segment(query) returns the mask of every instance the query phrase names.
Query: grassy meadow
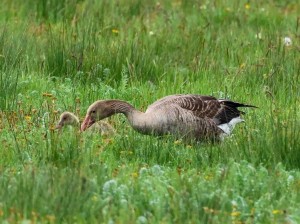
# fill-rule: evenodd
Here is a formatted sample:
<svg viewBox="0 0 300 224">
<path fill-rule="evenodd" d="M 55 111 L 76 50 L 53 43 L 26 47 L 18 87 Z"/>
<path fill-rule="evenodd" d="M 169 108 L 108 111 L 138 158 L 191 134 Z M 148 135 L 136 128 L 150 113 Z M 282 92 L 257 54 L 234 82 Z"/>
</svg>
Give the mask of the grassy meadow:
<svg viewBox="0 0 300 224">
<path fill-rule="evenodd" d="M 242 1 L 235 0 L 195 1 L 173 0 L 150 1 L 134 0 L 39 0 L 1 0 L 0 17 L 0 223 L 136 223 L 140 224 L 153 223 L 284 223 L 295 224 L 300 222 L 300 6 L 296 0 Z M 89 105 L 97 99 L 123 99 L 144 111 L 149 104 L 164 96 L 176 93 L 191 93 L 216 96 L 254 105 L 259 109 L 244 109 L 246 123 L 240 124 L 234 129 L 233 135 L 220 144 L 203 143 L 188 145 L 177 139 L 168 136 L 161 138 L 142 135 L 132 130 L 124 116 L 118 115 L 107 119 L 118 131 L 114 136 L 102 137 L 97 134 L 81 133 L 73 128 L 65 128 L 61 133 L 54 128 L 61 112 L 71 111 L 78 115 L 82 120 Z M 284 37 L 291 38 L 292 44 L 285 43 Z"/>
</svg>

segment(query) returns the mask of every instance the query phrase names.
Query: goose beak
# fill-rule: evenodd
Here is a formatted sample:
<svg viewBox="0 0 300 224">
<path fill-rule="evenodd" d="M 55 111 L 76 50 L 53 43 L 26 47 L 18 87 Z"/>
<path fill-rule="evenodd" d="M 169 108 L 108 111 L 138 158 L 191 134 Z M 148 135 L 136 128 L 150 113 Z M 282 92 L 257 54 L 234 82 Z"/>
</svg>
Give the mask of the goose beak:
<svg viewBox="0 0 300 224">
<path fill-rule="evenodd" d="M 88 115 L 87 115 L 84 120 L 81 126 L 81 131 L 84 131 L 88 128 L 94 123 L 96 122 L 90 117 L 92 116 Z"/>
<path fill-rule="evenodd" d="M 61 129 L 63 127 L 59 124 L 58 123 L 55 127 L 55 129 Z"/>
</svg>

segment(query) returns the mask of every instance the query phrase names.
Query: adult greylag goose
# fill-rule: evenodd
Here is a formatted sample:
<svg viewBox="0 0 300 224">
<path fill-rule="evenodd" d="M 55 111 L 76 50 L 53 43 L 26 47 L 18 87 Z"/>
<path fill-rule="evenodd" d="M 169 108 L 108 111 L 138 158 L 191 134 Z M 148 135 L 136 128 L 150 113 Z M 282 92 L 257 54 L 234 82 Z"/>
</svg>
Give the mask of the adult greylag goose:
<svg viewBox="0 0 300 224">
<path fill-rule="evenodd" d="M 68 125 L 80 128 L 80 122 L 78 117 L 74 114 L 70 112 L 66 111 L 67 112 L 63 112 L 60 116 L 60 118 L 56 126 L 56 129 L 60 129 L 63 127 Z M 89 131 L 95 132 L 99 132 L 102 135 L 112 135 L 115 131 L 113 127 L 109 124 L 103 121 L 101 121 L 95 123 L 89 127 Z"/>
<path fill-rule="evenodd" d="M 81 126 L 83 132 L 97 121 L 113 115 L 117 113 L 121 113 L 125 115 L 133 129 L 143 134 L 151 134 L 159 136 L 164 135 L 171 134 L 184 139 L 195 139 L 196 141 L 207 140 L 217 140 L 222 138 L 230 133 L 236 124 L 245 121 L 239 116 L 245 113 L 238 110 L 238 107 L 255 107 L 255 106 L 239 103 L 224 99 L 220 99 L 210 96 L 194 95 L 190 94 L 186 95 L 180 94 L 167 96 L 155 102 L 149 106 L 145 112 L 141 112 L 127 102 L 115 99 L 109 100 L 99 100 L 90 105 L 85 118 Z"/>
</svg>

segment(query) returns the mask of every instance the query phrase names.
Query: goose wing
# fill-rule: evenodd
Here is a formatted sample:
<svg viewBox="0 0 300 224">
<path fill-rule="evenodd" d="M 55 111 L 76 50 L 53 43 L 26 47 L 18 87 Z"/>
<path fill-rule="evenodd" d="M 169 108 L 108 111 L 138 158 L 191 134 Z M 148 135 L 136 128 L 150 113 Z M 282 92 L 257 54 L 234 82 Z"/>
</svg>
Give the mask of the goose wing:
<svg viewBox="0 0 300 224">
<path fill-rule="evenodd" d="M 194 95 L 190 94 L 188 95 L 184 95 L 178 94 L 180 95 L 175 95 L 167 96 L 155 102 L 149 106 L 146 112 L 156 111 L 162 109 L 167 110 L 171 110 L 174 108 L 180 108 L 182 114 L 188 113 L 189 114 L 193 114 L 194 118 L 206 119 L 208 118 L 213 120 L 217 125 L 227 123 L 234 118 L 238 117 L 245 112 L 237 110 L 238 107 L 255 107 L 253 106 L 239 103 L 228 100 L 222 99 L 218 99 L 214 97 L 210 96 Z"/>
</svg>

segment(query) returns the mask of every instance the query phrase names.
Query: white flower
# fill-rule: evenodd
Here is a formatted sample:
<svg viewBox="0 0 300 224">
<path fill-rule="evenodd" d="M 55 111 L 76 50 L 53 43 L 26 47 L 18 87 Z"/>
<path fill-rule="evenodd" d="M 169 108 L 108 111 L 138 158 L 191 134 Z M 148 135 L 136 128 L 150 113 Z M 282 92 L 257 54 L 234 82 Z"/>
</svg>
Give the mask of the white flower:
<svg viewBox="0 0 300 224">
<path fill-rule="evenodd" d="M 120 204 L 124 206 L 127 206 L 128 202 L 125 198 L 123 198 L 120 200 Z"/>
<path fill-rule="evenodd" d="M 290 183 L 294 182 L 294 177 L 291 175 L 289 175 L 287 179 L 288 184 L 292 184 Z"/>
<path fill-rule="evenodd" d="M 148 171 L 149 170 L 145 167 L 142 167 L 139 171 L 139 175 L 146 175 Z"/>
<path fill-rule="evenodd" d="M 144 216 L 139 216 L 137 219 L 137 223 L 142 224 L 148 223 L 147 222 L 147 218 Z"/>
<path fill-rule="evenodd" d="M 255 38 L 260 40 L 261 38 L 262 40 L 262 35 L 259 31 L 259 33 L 255 34 Z"/>
<path fill-rule="evenodd" d="M 114 224 L 115 222 L 111 219 L 109 219 L 108 224 Z"/>
<path fill-rule="evenodd" d="M 292 45 L 292 41 L 290 37 L 284 37 L 284 45 L 287 46 L 291 46 Z"/>
<path fill-rule="evenodd" d="M 201 4 L 200 9 L 205 10 L 207 9 L 207 6 L 206 5 L 202 5 Z"/>
<path fill-rule="evenodd" d="M 154 35 L 154 32 L 153 31 L 149 31 L 149 35 L 152 36 Z"/>
<path fill-rule="evenodd" d="M 104 193 L 114 192 L 116 189 L 117 185 L 117 181 L 113 179 L 110 180 L 104 183 L 103 188 Z"/>
<path fill-rule="evenodd" d="M 231 203 L 233 207 L 237 207 L 238 204 L 237 203 L 235 200 L 232 200 Z"/>
<path fill-rule="evenodd" d="M 151 168 L 152 173 L 157 176 L 160 176 L 164 174 L 164 172 L 159 165 L 155 164 L 157 165 L 155 165 L 152 167 Z"/>
</svg>

